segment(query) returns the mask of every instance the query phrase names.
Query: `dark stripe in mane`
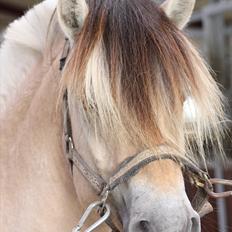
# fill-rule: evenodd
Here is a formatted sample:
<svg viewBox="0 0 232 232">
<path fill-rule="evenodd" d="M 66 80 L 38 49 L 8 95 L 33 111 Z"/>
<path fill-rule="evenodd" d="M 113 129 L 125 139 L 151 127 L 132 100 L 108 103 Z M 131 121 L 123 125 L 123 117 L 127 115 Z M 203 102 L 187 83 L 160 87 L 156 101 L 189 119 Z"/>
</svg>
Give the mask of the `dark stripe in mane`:
<svg viewBox="0 0 232 232">
<path fill-rule="evenodd" d="M 88 106 L 92 109 L 88 101 L 85 91 L 85 77 L 88 63 L 95 48 L 99 45 L 106 61 L 104 65 L 97 68 L 108 70 L 102 80 L 110 83 L 110 91 L 115 105 L 124 124 L 125 129 L 131 136 L 147 146 L 152 146 L 163 141 L 178 145 L 184 138 L 183 102 L 189 96 L 194 98 L 201 108 L 209 107 L 208 101 L 201 100 L 206 97 L 203 88 L 207 87 L 211 89 L 210 98 L 215 102 L 211 104 L 212 114 L 207 120 L 214 120 L 218 121 L 221 116 L 222 111 L 219 92 L 217 87 L 200 57 L 183 34 L 167 17 L 160 7 L 151 0 L 95 0 L 89 2 L 89 12 L 82 29 L 77 36 L 74 49 L 65 74 L 64 83 L 73 89 L 87 106 L 88 114 Z M 101 104 L 96 101 L 95 110 L 100 112 Z"/>
</svg>

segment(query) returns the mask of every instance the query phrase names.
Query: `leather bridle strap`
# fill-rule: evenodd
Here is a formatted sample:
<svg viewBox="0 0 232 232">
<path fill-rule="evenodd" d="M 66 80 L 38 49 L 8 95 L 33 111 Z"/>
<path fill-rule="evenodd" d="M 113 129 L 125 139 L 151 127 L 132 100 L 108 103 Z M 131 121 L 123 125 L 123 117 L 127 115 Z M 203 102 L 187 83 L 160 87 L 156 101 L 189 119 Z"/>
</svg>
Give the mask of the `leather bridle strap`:
<svg viewBox="0 0 232 232">
<path fill-rule="evenodd" d="M 79 153 L 75 148 L 73 141 L 72 134 L 71 119 L 70 121 L 68 102 L 68 95 L 67 90 L 64 95 L 64 100 L 63 98 L 64 104 L 63 103 L 64 123 L 64 128 L 65 146 L 67 158 L 70 162 L 72 170 L 74 165 L 75 166 L 87 180 L 92 186 L 96 192 L 100 194 L 102 190 L 105 186 L 106 184 L 103 178 L 99 175 L 93 171 Z"/>
<path fill-rule="evenodd" d="M 68 102 L 68 93 L 66 89 L 63 99 L 64 130 L 66 153 L 71 164 L 71 166 L 75 165 L 74 166 L 79 169 L 82 174 L 92 186 L 96 192 L 100 195 L 104 195 L 106 191 L 111 192 L 115 188 L 122 183 L 128 181 L 132 177 L 137 174 L 140 170 L 152 162 L 160 160 L 172 160 L 178 163 L 179 165 L 190 173 L 194 174 L 195 178 L 201 178 L 204 180 L 208 177 L 207 173 L 199 169 L 197 165 L 185 158 L 181 158 L 177 151 L 167 146 L 160 146 L 154 151 L 156 152 L 146 151 L 142 152 L 132 157 L 130 157 L 119 166 L 119 168 L 111 178 L 107 182 L 98 174 L 93 171 L 85 161 L 76 149 L 73 141 L 72 132 L 72 128 L 69 109 Z M 66 62 L 70 49 L 69 42 L 67 38 L 66 40 L 60 62 L 60 71 L 62 71 Z"/>
<path fill-rule="evenodd" d="M 76 149 L 73 140 L 72 133 L 72 129 L 68 104 L 68 92 L 65 91 L 63 100 L 64 100 L 63 108 L 64 118 L 64 132 L 66 152 L 71 165 L 71 168 L 76 167 L 91 185 L 97 194 L 107 201 L 108 194 L 112 192 L 115 188 L 121 184 L 126 182 L 135 175 L 142 169 L 149 164 L 156 161 L 167 160 L 171 160 L 177 163 L 182 169 L 182 171 L 187 173 L 192 182 L 198 189 L 192 203 L 193 208 L 200 214 L 205 205 L 208 203 L 208 196 L 215 197 L 213 198 L 231 196 L 232 192 L 227 192 L 218 194 L 213 192 L 213 184 L 217 183 L 221 184 L 232 185 L 232 181 L 210 179 L 207 172 L 203 171 L 192 161 L 180 155 L 180 153 L 166 145 L 159 146 L 155 151 L 144 151 L 125 160 L 111 177 L 107 181 L 100 175 L 95 172 L 86 162 Z M 60 71 L 64 67 L 69 50 L 68 42 L 67 40 L 60 64 Z M 106 222 L 112 230 L 114 232 L 121 232 L 114 223 L 110 217 Z M 211 208 L 205 210 L 202 215 L 206 214 Z"/>
<path fill-rule="evenodd" d="M 200 169 L 194 163 L 190 163 L 186 158 L 183 158 L 178 155 L 178 152 L 166 145 L 162 145 L 164 146 L 160 146 L 154 151 L 147 150 L 129 158 L 120 165 L 118 171 L 109 179 L 108 184 L 106 187 L 106 190 L 111 191 L 115 188 L 122 183 L 127 181 L 132 177 L 136 175 L 139 171 L 152 162 L 158 161 L 161 160 L 171 160 L 175 162 L 181 166 L 183 170 L 187 170 L 193 174 L 203 176 L 208 174 L 204 172 Z"/>
<path fill-rule="evenodd" d="M 70 162 L 72 168 L 76 167 L 91 185 L 97 194 L 99 196 L 103 197 L 103 198 L 113 191 L 116 187 L 123 183 L 127 181 L 134 176 L 142 169 L 149 164 L 156 161 L 163 160 L 172 160 L 181 166 L 184 171 L 188 172 L 188 175 L 192 177 L 197 182 L 201 181 L 203 182 L 207 181 L 208 177 L 207 173 L 198 168 L 197 165 L 191 162 L 184 158 L 181 158 L 175 150 L 167 146 L 160 146 L 153 152 L 148 150 L 140 153 L 134 156 L 130 157 L 120 165 L 118 169 L 112 177 L 110 177 L 108 181 L 105 180 L 90 167 L 76 149 L 73 141 L 72 134 L 72 129 L 70 117 L 69 113 L 68 100 L 68 95 L 67 90 L 64 95 L 64 132 L 66 144 L 66 153 Z M 208 200 L 208 195 L 204 189 L 197 190 L 196 200 L 197 198 L 196 205 L 193 207 L 199 212 Z M 107 225 L 111 228 L 113 232 L 120 232 L 120 231 L 113 221 L 111 217 L 106 220 Z"/>
<path fill-rule="evenodd" d="M 99 195 L 101 195 L 102 190 L 105 188 L 106 184 L 106 183 L 102 177 L 94 172 L 88 165 L 84 160 L 80 154 L 75 150 L 77 149 L 72 149 L 69 154 L 73 157 L 69 157 L 70 161 L 72 161 L 74 165 L 81 173 L 91 185 L 97 193 Z"/>
<path fill-rule="evenodd" d="M 92 186 L 99 196 L 103 196 L 107 192 L 111 192 L 118 186 L 123 183 L 127 181 L 134 176 L 142 169 L 149 164 L 156 161 L 163 160 L 172 160 L 177 163 L 181 166 L 183 170 L 187 171 L 196 177 L 200 177 L 204 180 L 207 175 L 207 173 L 198 168 L 197 165 L 180 156 L 177 151 L 173 149 L 166 145 L 159 146 L 155 151 L 144 151 L 134 156 L 130 157 L 120 165 L 118 169 L 107 181 L 100 175 L 95 172 L 86 162 L 76 149 L 73 141 L 71 128 L 70 122 L 71 124 L 69 113 L 68 104 L 67 99 L 68 101 L 67 91 L 64 97 L 64 122 L 66 146 L 66 151 L 71 164 L 75 166 L 82 174 Z"/>
</svg>

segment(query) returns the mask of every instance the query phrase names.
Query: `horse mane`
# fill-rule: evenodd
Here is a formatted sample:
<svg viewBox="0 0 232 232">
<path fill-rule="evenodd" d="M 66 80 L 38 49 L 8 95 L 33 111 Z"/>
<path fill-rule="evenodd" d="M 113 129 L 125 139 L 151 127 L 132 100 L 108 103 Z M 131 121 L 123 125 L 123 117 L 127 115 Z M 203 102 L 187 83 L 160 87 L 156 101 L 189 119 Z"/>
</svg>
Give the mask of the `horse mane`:
<svg viewBox="0 0 232 232">
<path fill-rule="evenodd" d="M 89 12 L 82 28 L 76 36 L 74 44 L 63 74 L 61 85 L 62 89 L 68 88 L 71 94 L 82 107 L 82 111 L 89 123 L 95 131 L 96 135 L 100 135 L 108 140 L 121 141 L 135 144 L 144 148 L 155 149 L 158 144 L 165 143 L 174 147 L 183 153 L 195 153 L 195 146 L 202 155 L 205 142 L 215 144 L 221 150 L 221 136 L 223 132 L 224 111 L 223 106 L 223 97 L 207 66 L 186 35 L 173 24 L 158 5 L 149 0 L 103 0 L 89 1 Z M 196 113 L 193 121 L 186 123 L 183 114 L 183 105 L 187 98 L 191 98 L 195 105 Z"/>
</svg>

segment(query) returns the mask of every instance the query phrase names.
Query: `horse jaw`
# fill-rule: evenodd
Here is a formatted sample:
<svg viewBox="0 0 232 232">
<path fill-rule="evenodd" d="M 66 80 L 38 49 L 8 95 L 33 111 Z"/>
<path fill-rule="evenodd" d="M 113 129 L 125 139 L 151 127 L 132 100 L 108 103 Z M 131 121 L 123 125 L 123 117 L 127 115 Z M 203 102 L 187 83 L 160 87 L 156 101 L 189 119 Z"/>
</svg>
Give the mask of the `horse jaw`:
<svg viewBox="0 0 232 232">
<path fill-rule="evenodd" d="M 195 4 L 196 0 L 166 0 L 161 6 L 165 12 L 166 14 L 170 19 L 179 29 L 183 29 L 184 27 L 188 22 L 192 14 Z"/>
</svg>

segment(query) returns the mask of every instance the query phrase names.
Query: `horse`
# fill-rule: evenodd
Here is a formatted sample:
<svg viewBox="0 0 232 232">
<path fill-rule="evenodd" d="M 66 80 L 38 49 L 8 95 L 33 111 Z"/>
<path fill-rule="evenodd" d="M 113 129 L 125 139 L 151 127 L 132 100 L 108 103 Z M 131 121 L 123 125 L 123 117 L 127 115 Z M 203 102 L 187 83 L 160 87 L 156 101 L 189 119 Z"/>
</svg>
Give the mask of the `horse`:
<svg viewBox="0 0 232 232">
<path fill-rule="evenodd" d="M 189 21 L 195 4 L 195 0 L 167 0 L 161 4 L 154 0 L 45 0 L 30 10 L 22 17 L 11 24 L 6 31 L 0 52 L 0 132 L 1 198 L 0 211 L 0 231 L 46 232 L 80 231 L 76 226 L 87 206 L 96 207 L 90 204 L 100 200 L 103 218 L 108 211 L 107 205 L 111 207 L 113 224 L 121 231 L 132 232 L 144 232 L 155 231 L 160 232 L 187 231 L 196 232 L 201 231 L 199 212 L 192 206 L 185 190 L 183 163 L 200 165 L 198 160 L 205 160 L 204 148 L 206 144 L 214 145 L 222 152 L 221 140 L 224 132 L 223 122 L 225 117 L 222 94 L 213 77 L 210 69 L 182 30 Z M 107 189 L 104 203 L 93 187 L 98 183 L 88 180 L 89 171 L 93 171 L 106 182 L 124 167 L 126 170 L 114 190 Z M 94 210 L 82 226 L 85 231 L 90 231 L 89 226 L 100 220 L 98 214 Z M 70 149 L 78 152 L 79 163 L 67 157 L 65 152 Z M 95 231 L 117 231 L 102 223 Z M 126 177 L 128 165 L 137 166 L 135 171 Z M 82 160 L 88 167 L 81 171 L 74 164 L 81 165 Z M 71 133 L 66 140 L 63 131 L 71 127 Z M 163 153 L 170 155 L 163 159 Z"/>
</svg>

